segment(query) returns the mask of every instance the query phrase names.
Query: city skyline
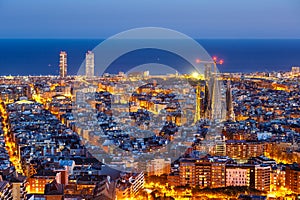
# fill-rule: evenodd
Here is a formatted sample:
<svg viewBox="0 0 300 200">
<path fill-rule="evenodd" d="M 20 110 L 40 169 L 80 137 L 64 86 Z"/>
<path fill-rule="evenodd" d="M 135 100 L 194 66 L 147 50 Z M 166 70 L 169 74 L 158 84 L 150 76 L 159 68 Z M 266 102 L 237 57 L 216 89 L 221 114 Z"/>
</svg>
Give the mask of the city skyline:
<svg viewBox="0 0 300 200">
<path fill-rule="evenodd" d="M 214 86 L 204 85 L 204 77 L 197 74 L 184 75 L 176 74 L 150 76 L 148 72 L 134 72 L 127 75 L 123 73 L 93 77 L 77 76 L 26 76 L 0 77 L 0 113 L 1 117 L 0 148 L 2 172 L 9 169 L 13 174 L 2 173 L 3 182 L 0 180 L 0 197 L 17 200 L 57 197 L 72 197 L 78 200 L 86 199 L 95 200 L 104 196 L 113 199 L 141 199 L 164 196 L 180 200 L 184 198 L 205 198 L 239 199 L 250 198 L 271 199 L 275 197 L 298 198 L 300 173 L 299 132 L 300 125 L 298 105 L 300 67 L 293 67 L 287 72 L 266 73 L 262 72 L 244 74 L 230 73 L 219 74 L 218 79 L 223 85 L 224 89 L 217 101 L 221 101 L 225 112 L 220 119 L 220 123 L 215 124 L 212 117 Z M 129 152 L 136 157 L 148 152 L 148 156 L 134 161 Z M 166 150 L 168 141 L 173 141 L 176 148 Z M 150 138 L 151 125 L 159 130 Z M 128 119 L 124 114 L 130 107 Z M 170 93 L 169 87 L 179 90 Z M 133 137 L 136 130 L 139 134 L 139 138 Z M 211 84 L 216 85 L 215 80 L 208 80 Z M 137 89 L 129 96 L 132 87 Z M 194 119 L 198 112 L 203 113 Z M 176 93 L 180 98 L 180 105 Z M 108 117 L 113 113 L 113 118 Z M 148 157 L 154 152 L 153 157 Z M 204 113 L 208 109 L 208 115 Z"/>
<path fill-rule="evenodd" d="M 0 0 L 0 200 L 206 200 L 300 200 L 300 0 L 254 0 L 250 1 L 230 0 L 167 0 L 163 1 L 117 0 L 90 1 L 82 0 L 54 0 L 36 1 Z"/>
</svg>

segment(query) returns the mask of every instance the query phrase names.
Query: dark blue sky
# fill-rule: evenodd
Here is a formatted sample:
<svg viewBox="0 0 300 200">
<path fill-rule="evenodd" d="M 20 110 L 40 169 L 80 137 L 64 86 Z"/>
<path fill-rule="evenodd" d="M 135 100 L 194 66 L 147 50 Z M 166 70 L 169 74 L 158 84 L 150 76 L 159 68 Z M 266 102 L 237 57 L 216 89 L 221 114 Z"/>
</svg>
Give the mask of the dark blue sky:
<svg viewBox="0 0 300 200">
<path fill-rule="evenodd" d="M 0 0 L 0 38 L 106 38 L 121 31 L 137 27 L 154 26 L 169 28 L 182 32 L 194 38 L 300 38 L 300 0 L 190 0 L 186 1 L 182 0 L 100 0 L 28 0 Z"/>
</svg>

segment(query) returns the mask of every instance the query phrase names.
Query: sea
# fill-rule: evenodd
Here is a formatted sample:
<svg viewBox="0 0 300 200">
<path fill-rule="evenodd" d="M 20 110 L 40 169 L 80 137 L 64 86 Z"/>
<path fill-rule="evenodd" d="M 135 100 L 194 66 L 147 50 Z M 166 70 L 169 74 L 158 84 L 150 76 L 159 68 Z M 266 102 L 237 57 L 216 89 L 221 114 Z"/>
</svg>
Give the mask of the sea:
<svg viewBox="0 0 300 200">
<path fill-rule="evenodd" d="M 59 54 L 62 49 L 68 53 L 68 75 L 76 75 L 80 66 L 85 58 L 85 54 L 88 50 L 92 50 L 104 40 L 102 39 L 0 39 L 0 75 L 57 75 L 59 72 L 58 68 L 59 62 Z M 224 72 L 238 72 L 245 73 L 261 71 L 267 72 L 280 71 L 290 71 L 292 66 L 300 66 L 300 39 L 198 39 L 197 42 L 202 45 L 211 56 L 216 56 L 224 60 L 224 64 L 218 66 L 219 71 Z M 180 69 L 188 65 L 188 62 L 180 57 L 165 51 L 154 49 L 143 49 L 130 52 L 116 59 L 107 70 L 108 73 L 117 73 L 120 71 L 127 71 L 134 66 L 146 63 L 159 63 Z"/>
</svg>

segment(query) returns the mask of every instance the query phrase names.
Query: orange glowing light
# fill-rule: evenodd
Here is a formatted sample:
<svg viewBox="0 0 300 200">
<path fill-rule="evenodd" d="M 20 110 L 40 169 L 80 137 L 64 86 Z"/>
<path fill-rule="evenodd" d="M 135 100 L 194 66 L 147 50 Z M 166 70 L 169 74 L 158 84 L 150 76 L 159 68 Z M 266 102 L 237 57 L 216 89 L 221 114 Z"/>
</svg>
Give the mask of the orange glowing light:
<svg viewBox="0 0 300 200">
<path fill-rule="evenodd" d="M 217 59 L 217 57 L 215 56 L 213 56 L 213 60 L 216 61 Z"/>
<path fill-rule="evenodd" d="M 222 65 L 224 62 L 224 60 L 222 59 L 218 62 Z"/>
<path fill-rule="evenodd" d="M 200 59 L 196 59 L 196 63 L 200 63 L 202 61 Z"/>
</svg>

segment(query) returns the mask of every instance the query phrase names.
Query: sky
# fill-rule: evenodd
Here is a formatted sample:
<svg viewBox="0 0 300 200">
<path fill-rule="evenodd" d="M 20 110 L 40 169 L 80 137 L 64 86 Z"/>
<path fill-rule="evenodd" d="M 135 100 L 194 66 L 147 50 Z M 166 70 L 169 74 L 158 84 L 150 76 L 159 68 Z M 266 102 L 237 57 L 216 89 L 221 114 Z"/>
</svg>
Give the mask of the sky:
<svg viewBox="0 0 300 200">
<path fill-rule="evenodd" d="M 106 38 L 123 31 L 133 28 L 151 26 L 168 28 L 176 30 L 186 34 L 194 38 L 300 38 L 300 0 L 41 0 L 0 0 L 0 38 Z"/>
</svg>

